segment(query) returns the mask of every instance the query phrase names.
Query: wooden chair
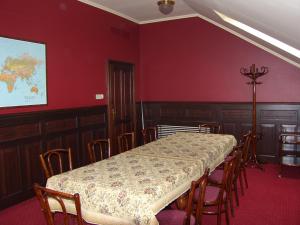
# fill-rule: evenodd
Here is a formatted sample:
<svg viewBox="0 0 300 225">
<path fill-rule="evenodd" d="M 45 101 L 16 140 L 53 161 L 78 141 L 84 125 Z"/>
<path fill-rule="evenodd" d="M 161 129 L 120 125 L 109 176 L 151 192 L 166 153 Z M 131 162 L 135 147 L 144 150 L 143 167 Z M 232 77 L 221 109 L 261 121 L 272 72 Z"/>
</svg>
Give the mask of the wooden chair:
<svg viewBox="0 0 300 225">
<path fill-rule="evenodd" d="M 158 136 L 157 138 L 157 127 L 149 127 L 142 130 L 143 142 L 145 144 L 146 144 L 153 141 L 157 140 Z"/>
<path fill-rule="evenodd" d="M 235 195 L 236 203 L 237 207 L 239 204 L 237 182 L 240 172 L 240 165 L 242 153 L 241 150 L 242 146 L 236 146 L 238 147 L 234 147 L 232 153 L 226 158 L 224 163 L 229 160 L 234 156 L 235 157 L 233 166 L 232 173 L 228 179 L 228 183 L 226 189 L 226 191 L 230 205 L 232 217 L 233 215 L 234 217 L 233 195 L 232 197 L 234 191 Z M 209 181 L 215 184 L 220 185 L 221 185 L 224 174 L 224 166 L 223 164 L 223 169 L 217 169 L 212 172 L 209 177 Z"/>
<path fill-rule="evenodd" d="M 236 156 L 234 153 L 234 155 L 226 160 L 224 164 L 224 169 L 222 178 L 220 183 L 216 182 L 213 180 L 209 178 L 208 180 L 208 184 L 206 188 L 205 198 L 204 203 L 203 214 L 208 215 L 217 215 L 217 225 L 221 225 L 221 213 L 225 213 L 226 220 L 226 224 L 229 225 L 229 220 L 228 205 L 230 193 L 228 190 L 229 190 L 229 186 L 231 183 L 231 181 L 235 167 L 236 160 Z M 193 197 L 195 198 L 197 202 L 197 196 Z"/>
<path fill-rule="evenodd" d="M 232 197 L 234 191 L 235 195 L 237 207 L 239 205 L 238 194 L 237 184 L 237 180 L 239 176 L 240 172 L 240 166 L 242 153 L 237 146 L 233 149 L 235 150 L 233 154 L 235 157 L 233 164 L 232 172 L 229 177 L 228 180 L 227 188 L 226 192 L 228 193 L 229 202 L 232 216 L 234 216 L 233 195 Z"/>
<path fill-rule="evenodd" d="M 205 124 L 200 124 L 199 127 L 199 132 L 202 133 L 213 133 L 217 134 L 221 133 L 221 128 L 220 124 L 214 123 L 203 123 Z"/>
<path fill-rule="evenodd" d="M 233 173 L 232 183 L 231 188 L 232 188 L 231 191 L 233 190 L 235 194 L 236 205 L 239 206 L 239 198 L 238 193 L 237 182 L 241 175 L 240 176 L 241 171 L 241 167 L 242 153 L 243 145 L 239 145 L 239 146 L 234 147 L 234 151 L 237 152 L 236 157 L 237 157 L 236 162 L 235 169 Z M 232 215 L 234 215 L 232 199 L 232 193 L 230 197 L 231 211 Z"/>
<path fill-rule="evenodd" d="M 208 184 L 209 169 L 208 167 L 205 171 L 204 175 L 197 181 L 193 181 L 192 184 L 192 188 L 191 186 L 192 193 L 190 193 L 191 196 L 189 200 L 193 202 L 194 197 L 196 196 L 198 199 L 196 203 L 196 212 L 195 210 L 196 218 L 196 224 L 198 225 L 202 225 L 202 218 L 204 207 L 205 196 L 207 184 Z"/>
<path fill-rule="evenodd" d="M 135 137 L 134 132 L 130 132 L 128 133 L 124 133 L 118 136 L 118 141 L 119 153 L 121 153 L 129 150 L 135 147 Z"/>
<path fill-rule="evenodd" d="M 88 143 L 88 152 L 90 163 L 93 163 L 97 161 L 102 160 L 104 159 L 105 155 L 106 154 L 108 158 L 109 158 L 111 154 L 110 151 L 110 139 L 99 139 Z M 97 157 L 95 156 L 99 156 L 99 160 L 97 160 Z M 96 154 L 97 153 L 99 154 Z"/>
<path fill-rule="evenodd" d="M 71 170 L 73 169 L 72 162 L 71 149 L 69 148 L 67 149 L 53 149 L 48 151 L 44 153 L 39 155 L 41 165 L 47 179 L 52 176 L 56 174 L 64 172 L 64 168 L 67 168 L 67 170 Z M 63 158 L 67 158 L 68 164 L 68 166 L 64 165 L 63 162 Z M 59 168 L 55 169 L 57 170 L 54 169 L 54 165 Z"/>
<path fill-rule="evenodd" d="M 202 217 L 204 197 L 206 188 L 209 171 L 207 168 L 204 174 L 201 178 L 196 181 L 192 181 L 191 186 L 188 197 L 187 206 L 185 209 L 185 211 L 181 210 L 173 209 L 169 209 L 161 211 L 156 217 L 159 222 L 160 225 L 195 225 L 193 224 L 201 225 L 202 223 Z M 194 203 L 194 196 L 197 196 L 198 198 L 197 202 Z M 194 213 L 195 217 L 193 215 Z M 196 192 L 197 189 L 197 194 Z"/>
<path fill-rule="evenodd" d="M 56 201 L 59 204 L 62 211 L 62 213 L 57 214 L 62 215 L 61 222 L 59 219 L 59 224 L 68 225 L 74 225 L 73 221 L 75 219 L 78 225 L 84 225 L 81 212 L 81 206 L 79 194 L 77 194 L 77 193 L 73 195 L 61 192 L 56 191 L 42 187 L 39 185 L 35 183 L 34 186 L 34 190 L 42 211 L 46 220 L 47 225 L 55 225 L 55 220 L 54 213 L 51 211 L 49 203 L 49 198 L 51 202 L 52 201 Z M 71 215 L 68 213 L 66 207 L 64 203 L 64 200 L 66 200 L 74 202 L 75 208 L 74 214 L 76 212 L 75 216 L 73 215 L 71 216 L 75 218 L 70 219 Z"/>
<path fill-rule="evenodd" d="M 240 181 L 241 191 L 242 195 L 244 195 L 244 189 L 242 180 L 243 180 L 244 177 L 244 180 L 246 188 L 248 188 L 248 184 L 246 170 L 247 164 L 249 157 L 249 152 L 250 146 L 252 139 L 252 135 L 251 131 L 248 131 L 248 133 L 244 135 L 243 136 L 240 144 L 242 147 L 242 153 L 240 165 L 240 172 L 239 177 Z"/>
</svg>

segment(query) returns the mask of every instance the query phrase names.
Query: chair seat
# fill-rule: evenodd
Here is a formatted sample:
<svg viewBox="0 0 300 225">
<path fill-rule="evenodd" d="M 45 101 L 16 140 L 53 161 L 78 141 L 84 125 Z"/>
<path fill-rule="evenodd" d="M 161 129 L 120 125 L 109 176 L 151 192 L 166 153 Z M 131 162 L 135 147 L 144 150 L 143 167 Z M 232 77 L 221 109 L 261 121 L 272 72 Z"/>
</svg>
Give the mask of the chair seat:
<svg viewBox="0 0 300 225">
<path fill-rule="evenodd" d="M 218 196 L 220 189 L 219 187 L 212 186 L 208 186 L 206 187 L 205 198 L 205 202 L 211 202 L 216 200 Z M 197 188 L 195 192 L 194 199 L 195 200 L 197 200 L 199 195 L 199 189 Z M 226 195 L 226 192 L 224 192 L 224 196 L 223 196 L 225 200 Z"/>
<path fill-rule="evenodd" d="M 209 175 L 209 180 L 212 180 L 218 182 L 216 183 L 221 183 L 222 181 L 223 176 L 224 172 L 224 170 L 217 170 L 219 169 L 215 170 Z"/>
<path fill-rule="evenodd" d="M 164 210 L 160 212 L 159 212 L 156 217 L 159 222 L 160 225 L 183 225 L 184 220 L 186 216 L 186 212 L 181 210 Z M 193 225 L 195 222 L 195 218 L 192 216 L 191 215 L 190 225 Z"/>
<path fill-rule="evenodd" d="M 211 173 L 209 176 L 209 180 L 212 180 L 217 182 L 220 183 L 222 182 L 222 179 L 224 171 L 224 164 L 222 164 L 219 166 L 219 170 L 218 167 L 212 172 Z M 225 161 L 229 161 L 232 160 L 233 156 L 232 155 L 228 155 L 225 160 Z"/>
</svg>

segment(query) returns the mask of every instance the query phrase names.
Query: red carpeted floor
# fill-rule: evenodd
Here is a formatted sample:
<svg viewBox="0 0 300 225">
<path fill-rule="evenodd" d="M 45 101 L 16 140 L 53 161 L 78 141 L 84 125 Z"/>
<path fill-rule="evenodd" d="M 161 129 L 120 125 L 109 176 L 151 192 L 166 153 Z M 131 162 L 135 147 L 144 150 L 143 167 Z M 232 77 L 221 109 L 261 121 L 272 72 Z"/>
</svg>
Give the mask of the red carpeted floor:
<svg viewBox="0 0 300 225">
<path fill-rule="evenodd" d="M 278 178 L 278 166 L 276 165 L 268 164 L 264 166 L 265 170 L 263 173 L 261 170 L 254 168 L 247 168 L 248 175 L 249 189 L 246 189 L 245 196 L 240 196 L 240 206 L 235 208 L 235 217 L 230 220 L 230 225 L 300 225 L 300 168 L 289 168 L 285 169 L 282 178 Z M 30 199 L 13 207 L 0 211 L 0 225 L 45 225 L 44 219 L 39 207 L 38 202 L 34 199 Z M 205 225 L 216 225 L 216 220 L 215 216 L 205 216 L 203 223 Z M 222 224 L 226 225 L 224 218 L 223 219 Z"/>
</svg>

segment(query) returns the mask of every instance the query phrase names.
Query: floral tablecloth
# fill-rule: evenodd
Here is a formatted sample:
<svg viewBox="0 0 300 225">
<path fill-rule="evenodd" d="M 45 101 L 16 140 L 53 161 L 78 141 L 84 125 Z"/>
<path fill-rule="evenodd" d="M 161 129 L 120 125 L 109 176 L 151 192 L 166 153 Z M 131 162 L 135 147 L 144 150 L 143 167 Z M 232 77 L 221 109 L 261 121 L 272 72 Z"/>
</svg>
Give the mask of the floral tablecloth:
<svg viewBox="0 0 300 225">
<path fill-rule="evenodd" d="M 117 155 L 105 160 L 98 162 L 61 174 L 49 178 L 47 182 L 47 187 L 56 190 L 72 194 L 77 193 L 80 195 L 83 218 L 90 223 L 110 225 L 123 225 L 127 224 L 138 225 L 157 225 L 158 223 L 155 216 L 159 211 L 182 194 L 189 188 L 191 181 L 200 177 L 204 172 L 205 166 L 215 167 L 224 156 L 236 143 L 234 137 L 229 135 L 204 135 L 185 133 L 179 133 L 124 153 Z M 54 202 L 50 205 L 53 210 L 60 210 Z M 74 211 L 74 208 L 66 203 L 70 212 Z"/>
<path fill-rule="evenodd" d="M 233 147 L 237 143 L 234 135 L 218 134 L 189 133 L 189 132 L 180 132 L 136 148 L 131 151 L 135 153 L 143 155 L 158 156 L 166 158 L 172 158 L 190 160 L 198 160 L 202 162 L 204 168 L 209 167 L 211 171 L 222 162 L 227 155 L 231 152 Z"/>
</svg>

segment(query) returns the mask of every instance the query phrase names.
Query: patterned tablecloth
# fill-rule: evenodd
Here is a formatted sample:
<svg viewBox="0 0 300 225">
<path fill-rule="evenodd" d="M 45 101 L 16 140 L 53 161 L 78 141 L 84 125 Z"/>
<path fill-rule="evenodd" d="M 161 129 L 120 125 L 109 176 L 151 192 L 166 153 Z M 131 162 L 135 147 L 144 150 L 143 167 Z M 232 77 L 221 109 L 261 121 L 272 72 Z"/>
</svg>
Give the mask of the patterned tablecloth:
<svg viewBox="0 0 300 225">
<path fill-rule="evenodd" d="M 171 158 L 189 160 L 196 160 L 201 161 L 204 168 L 209 167 L 211 171 L 215 169 L 224 159 L 232 150 L 232 149 L 236 144 L 236 140 L 233 135 L 214 134 L 190 133 L 186 132 L 179 132 L 177 133 L 150 143 L 136 148 L 131 151 L 135 153 L 143 155 L 155 156 L 159 156 L 165 158 Z"/>
<path fill-rule="evenodd" d="M 69 193 L 79 193 L 81 201 L 81 205 L 83 217 L 88 222 L 97 224 L 118 225 L 136 224 L 139 225 L 154 225 L 158 224 L 155 215 L 163 208 L 182 194 L 189 189 L 191 181 L 200 177 L 207 166 L 213 169 L 223 161 L 225 155 L 229 153 L 236 142 L 233 136 L 229 135 L 200 134 L 184 133 L 178 133 L 170 136 L 112 157 L 108 159 L 98 162 L 61 174 L 49 178 L 47 182 L 47 187 L 56 190 Z M 51 201 L 51 208 L 54 210 L 59 210 L 58 205 Z M 74 207 L 70 204 L 66 203 L 69 211 L 74 213 Z"/>
</svg>

